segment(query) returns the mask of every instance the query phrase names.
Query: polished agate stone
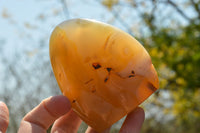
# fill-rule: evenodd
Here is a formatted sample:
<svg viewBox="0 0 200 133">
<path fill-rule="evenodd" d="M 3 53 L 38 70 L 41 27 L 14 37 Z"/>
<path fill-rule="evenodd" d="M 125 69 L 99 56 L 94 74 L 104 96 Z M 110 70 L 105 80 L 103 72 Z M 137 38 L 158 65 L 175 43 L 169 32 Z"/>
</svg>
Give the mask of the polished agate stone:
<svg viewBox="0 0 200 133">
<path fill-rule="evenodd" d="M 135 39 L 130 35 L 121 30 L 110 25 L 92 20 L 84 19 L 72 19 L 59 24 L 54 30 L 50 39 L 50 57 L 53 70 L 57 81 L 62 92 L 70 101 L 73 109 L 83 121 L 96 130 L 100 132 L 109 127 L 133 110 L 153 93 L 157 90 L 159 86 L 157 74 L 152 63 L 149 55 L 143 46 Z"/>
</svg>

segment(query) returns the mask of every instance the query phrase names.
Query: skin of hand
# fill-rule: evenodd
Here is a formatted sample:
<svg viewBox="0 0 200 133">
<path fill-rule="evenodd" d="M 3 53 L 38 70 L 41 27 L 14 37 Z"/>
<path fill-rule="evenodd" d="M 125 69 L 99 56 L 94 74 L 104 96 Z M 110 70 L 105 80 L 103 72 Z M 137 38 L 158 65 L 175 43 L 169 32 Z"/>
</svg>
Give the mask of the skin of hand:
<svg viewBox="0 0 200 133">
<path fill-rule="evenodd" d="M 9 111 L 5 103 L 4 103 L 0 101 L 0 133 L 5 133 L 7 129 L 9 122 Z"/>
<path fill-rule="evenodd" d="M 76 133 L 82 121 L 81 120 L 73 111 L 71 108 L 70 101 L 64 96 L 60 95 L 58 96 L 53 96 L 48 98 L 44 100 L 36 107 L 25 116 L 22 120 L 19 128 L 18 133 L 46 133 L 47 129 L 53 124 L 51 131 L 51 133 Z M 135 110 L 128 114 L 119 132 L 120 133 L 139 133 L 145 118 L 144 110 L 142 108 L 138 107 Z M 5 104 L 1 103 L 0 106 L 0 133 L 5 133 L 6 130 L 8 126 L 8 121 L 9 117 L 8 110 Z M 90 127 L 89 126 L 85 133 L 97 133 L 95 130 Z M 110 128 L 106 130 L 102 133 L 109 133 Z"/>
</svg>

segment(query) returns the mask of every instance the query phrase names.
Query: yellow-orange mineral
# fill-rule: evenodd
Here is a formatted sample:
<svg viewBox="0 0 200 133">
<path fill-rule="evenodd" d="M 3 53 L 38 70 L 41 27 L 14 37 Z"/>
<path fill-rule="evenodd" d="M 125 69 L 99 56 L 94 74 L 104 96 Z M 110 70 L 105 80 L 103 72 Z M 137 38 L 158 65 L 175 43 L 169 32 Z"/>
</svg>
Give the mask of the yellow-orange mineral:
<svg viewBox="0 0 200 133">
<path fill-rule="evenodd" d="M 92 20 L 82 19 L 73 19 L 62 23 L 56 27 L 51 36 L 50 43 L 50 57 L 54 73 L 60 88 L 63 94 L 68 97 L 74 110 L 80 117 L 83 120 L 89 125 L 100 132 L 109 127 L 135 108 L 146 99 L 155 91 L 158 89 L 158 77 L 150 58 L 147 52 L 141 44 L 130 35 L 110 25 Z"/>
</svg>

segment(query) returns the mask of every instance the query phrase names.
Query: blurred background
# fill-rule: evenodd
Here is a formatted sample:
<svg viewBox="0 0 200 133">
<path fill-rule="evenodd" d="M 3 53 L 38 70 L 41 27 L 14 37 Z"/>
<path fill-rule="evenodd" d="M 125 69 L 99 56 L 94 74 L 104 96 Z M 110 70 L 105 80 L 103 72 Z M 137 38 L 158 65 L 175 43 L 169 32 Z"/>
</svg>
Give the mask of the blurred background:
<svg viewBox="0 0 200 133">
<path fill-rule="evenodd" d="M 55 26 L 65 20 L 75 18 L 87 18 L 94 19 L 111 24 L 127 32 L 136 38 L 147 50 L 158 73 L 160 82 L 160 89 L 143 104 L 146 114 L 146 119 L 142 129 L 142 133 L 196 133 L 200 131 L 200 0 L 56 0 L 0 0 L 0 100 L 5 102 L 10 110 L 10 123 L 7 133 L 16 133 L 22 117 L 33 108 L 40 103 L 41 100 L 50 96 L 61 94 L 53 74 L 49 58 L 49 38 L 52 31 Z M 112 133 L 117 133 L 123 121 L 123 118 L 112 127 Z M 80 133 L 84 132 L 87 125 L 83 123 L 79 131 Z"/>
</svg>

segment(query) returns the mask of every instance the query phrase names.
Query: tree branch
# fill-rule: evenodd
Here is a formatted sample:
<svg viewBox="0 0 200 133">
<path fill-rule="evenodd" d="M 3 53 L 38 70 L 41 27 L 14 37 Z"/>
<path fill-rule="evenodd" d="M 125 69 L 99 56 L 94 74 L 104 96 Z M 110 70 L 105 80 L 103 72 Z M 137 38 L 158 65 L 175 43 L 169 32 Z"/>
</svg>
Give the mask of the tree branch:
<svg viewBox="0 0 200 133">
<path fill-rule="evenodd" d="M 115 16 L 115 20 L 116 18 L 118 22 L 119 21 L 121 25 L 123 25 L 126 30 L 129 34 L 133 36 L 133 33 L 128 23 L 126 23 L 123 19 L 122 17 L 121 19 L 120 13 L 119 15 L 118 11 L 116 11 L 113 7 L 112 11 L 110 11 L 113 16 L 114 18 Z M 98 3 L 101 1 L 96 0 L 97 3 L 98 1 Z M 127 6 L 128 6 L 128 5 L 127 4 Z"/>
<path fill-rule="evenodd" d="M 200 9 L 197 2 L 196 4 L 194 0 L 191 0 L 192 5 L 197 12 L 199 20 L 200 18 Z"/>
<path fill-rule="evenodd" d="M 112 12 L 113 16 L 126 28 L 127 32 L 133 36 L 133 33 L 130 27 L 129 28 L 129 24 L 124 21 L 118 13 L 119 12 L 116 12 L 113 8 Z"/>
<path fill-rule="evenodd" d="M 167 0 L 168 4 L 169 4 L 176 9 L 179 14 L 187 20 L 190 21 L 192 20 L 178 7 L 173 1 L 169 0 Z"/>
<path fill-rule="evenodd" d="M 60 1 L 62 5 L 63 10 L 66 18 L 69 19 L 70 18 L 70 14 L 68 8 L 66 0 L 60 0 Z"/>
</svg>

